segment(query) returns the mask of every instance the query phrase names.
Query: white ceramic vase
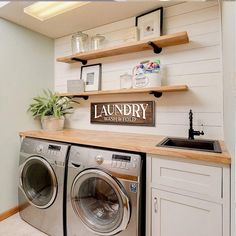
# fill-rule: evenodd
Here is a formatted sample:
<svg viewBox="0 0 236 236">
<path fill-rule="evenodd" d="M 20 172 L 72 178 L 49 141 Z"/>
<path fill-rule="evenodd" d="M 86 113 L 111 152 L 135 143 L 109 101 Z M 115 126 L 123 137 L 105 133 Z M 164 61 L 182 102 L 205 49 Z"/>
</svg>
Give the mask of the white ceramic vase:
<svg viewBox="0 0 236 236">
<path fill-rule="evenodd" d="M 54 116 L 45 116 L 45 117 L 41 119 L 42 129 L 48 131 L 58 131 L 63 130 L 64 126 L 65 118 L 63 116 L 59 118 L 55 118 Z"/>
</svg>

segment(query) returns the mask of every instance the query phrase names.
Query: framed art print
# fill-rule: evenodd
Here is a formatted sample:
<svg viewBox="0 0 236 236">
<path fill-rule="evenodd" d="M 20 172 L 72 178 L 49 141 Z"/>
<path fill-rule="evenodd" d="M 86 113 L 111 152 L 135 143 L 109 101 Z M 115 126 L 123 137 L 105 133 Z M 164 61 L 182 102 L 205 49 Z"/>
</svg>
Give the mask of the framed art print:
<svg viewBox="0 0 236 236">
<path fill-rule="evenodd" d="M 161 8 L 156 9 L 141 15 L 136 17 L 136 26 L 138 27 L 139 31 L 139 39 L 142 40 L 150 38 L 158 37 L 162 35 L 163 23 L 163 7 L 159 7 Z"/>
<path fill-rule="evenodd" d="M 100 90 L 101 78 L 101 64 L 94 64 L 92 65 L 82 66 L 81 69 L 81 78 L 84 82 L 85 86 L 85 91 L 96 91 Z"/>
</svg>

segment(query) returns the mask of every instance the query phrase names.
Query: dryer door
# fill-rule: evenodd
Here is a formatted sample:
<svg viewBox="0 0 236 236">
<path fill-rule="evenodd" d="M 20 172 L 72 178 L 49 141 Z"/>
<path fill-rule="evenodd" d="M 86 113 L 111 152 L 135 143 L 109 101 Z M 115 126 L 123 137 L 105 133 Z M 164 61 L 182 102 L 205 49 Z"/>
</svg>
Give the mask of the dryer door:
<svg viewBox="0 0 236 236">
<path fill-rule="evenodd" d="M 131 213 L 130 204 L 129 199 L 124 189 L 117 179 L 113 178 L 112 176 L 101 170 L 95 169 L 87 169 L 79 174 L 75 179 L 72 186 L 71 193 L 71 199 L 73 208 L 76 213 L 80 218 L 87 228 L 94 233 L 105 236 L 106 235 L 113 235 L 117 233 L 126 229 L 130 219 Z"/>
<path fill-rule="evenodd" d="M 23 192 L 29 203 L 38 208 L 46 208 L 50 206 L 54 201 L 56 197 L 57 191 L 57 181 L 56 176 L 51 166 L 44 158 L 37 156 L 33 156 L 28 158 L 24 164 L 20 168 L 20 182 L 19 187 Z"/>
</svg>

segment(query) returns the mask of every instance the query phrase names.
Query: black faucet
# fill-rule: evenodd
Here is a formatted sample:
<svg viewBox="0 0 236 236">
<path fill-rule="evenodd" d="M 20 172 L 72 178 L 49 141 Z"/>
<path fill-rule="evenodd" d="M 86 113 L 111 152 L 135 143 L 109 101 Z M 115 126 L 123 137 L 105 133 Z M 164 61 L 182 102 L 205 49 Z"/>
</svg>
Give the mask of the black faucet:
<svg viewBox="0 0 236 236">
<path fill-rule="evenodd" d="M 204 132 L 203 131 L 199 132 L 201 131 L 195 131 L 193 128 L 193 114 L 191 109 L 190 108 L 189 116 L 190 126 L 189 130 L 189 134 L 188 139 L 189 139 L 193 140 L 195 135 L 196 136 L 204 135 Z"/>
</svg>

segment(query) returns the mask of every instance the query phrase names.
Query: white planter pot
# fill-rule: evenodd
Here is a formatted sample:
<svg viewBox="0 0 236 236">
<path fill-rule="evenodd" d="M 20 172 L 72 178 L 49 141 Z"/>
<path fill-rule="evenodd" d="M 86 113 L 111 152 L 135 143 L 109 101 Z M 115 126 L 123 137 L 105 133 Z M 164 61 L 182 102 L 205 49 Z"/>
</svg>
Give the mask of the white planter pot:
<svg viewBox="0 0 236 236">
<path fill-rule="evenodd" d="M 64 119 L 64 117 L 58 118 L 56 118 L 52 116 L 47 116 L 41 119 L 42 129 L 48 131 L 58 131 L 63 130 L 64 126 L 65 117 Z"/>
</svg>

